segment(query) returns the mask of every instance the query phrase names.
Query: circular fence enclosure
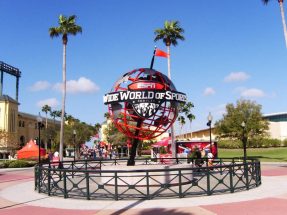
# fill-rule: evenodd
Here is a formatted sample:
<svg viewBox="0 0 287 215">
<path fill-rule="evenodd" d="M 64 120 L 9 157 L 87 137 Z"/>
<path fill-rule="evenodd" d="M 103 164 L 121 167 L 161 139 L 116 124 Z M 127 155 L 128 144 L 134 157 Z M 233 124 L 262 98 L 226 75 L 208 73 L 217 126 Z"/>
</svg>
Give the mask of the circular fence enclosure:
<svg viewBox="0 0 287 215">
<path fill-rule="evenodd" d="M 54 165 L 49 164 L 44 164 L 35 168 L 35 189 L 39 192 L 48 194 L 50 196 L 58 196 L 66 198 L 70 198 L 102 200 L 152 199 L 173 198 L 179 198 L 226 193 L 230 193 L 252 189 L 261 185 L 261 175 L 260 162 L 255 159 L 249 159 L 244 162 L 239 158 L 226 159 L 222 158 L 214 160 L 214 164 L 211 168 L 204 164 L 202 167 L 195 167 L 196 160 L 176 159 L 159 159 L 155 160 L 145 159 L 136 159 L 136 165 L 127 167 L 125 159 L 101 160 L 86 160 L 63 162 L 61 170 Z"/>
</svg>

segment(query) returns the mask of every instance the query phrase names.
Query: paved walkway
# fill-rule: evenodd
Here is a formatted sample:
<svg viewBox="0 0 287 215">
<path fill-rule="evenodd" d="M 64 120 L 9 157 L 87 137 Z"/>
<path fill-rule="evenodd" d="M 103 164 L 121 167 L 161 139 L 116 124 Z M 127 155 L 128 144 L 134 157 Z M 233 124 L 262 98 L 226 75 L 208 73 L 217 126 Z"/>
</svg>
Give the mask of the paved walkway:
<svg viewBox="0 0 287 215">
<path fill-rule="evenodd" d="M 132 214 L 142 215 L 157 214 L 155 215 L 168 214 L 185 215 L 190 214 L 194 215 L 235 214 L 257 214 L 263 215 L 268 214 L 276 215 L 286 214 L 287 208 L 287 163 L 275 164 L 270 163 L 266 164 L 262 164 L 262 185 L 258 188 L 247 191 L 230 194 L 196 197 L 177 199 L 145 200 L 121 201 L 108 201 L 64 199 L 60 197 L 49 197 L 44 194 L 39 194 L 34 191 L 34 180 L 33 169 L 0 169 L 0 215 L 28 214 L 31 215 L 35 214 L 48 215 L 63 215 L 67 214 L 72 215 L 84 215 L 97 214 L 101 215 L 112 214 L 112 215 L 121 214 L 131 215 Z"/>
</svg>

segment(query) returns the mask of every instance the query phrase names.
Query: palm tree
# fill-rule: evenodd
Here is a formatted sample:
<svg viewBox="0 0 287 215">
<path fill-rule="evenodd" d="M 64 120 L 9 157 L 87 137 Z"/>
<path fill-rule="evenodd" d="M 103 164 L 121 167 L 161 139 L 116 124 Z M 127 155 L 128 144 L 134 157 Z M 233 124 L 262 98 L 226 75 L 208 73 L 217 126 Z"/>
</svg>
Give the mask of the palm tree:
<svg viewBox="0 0 287 215">
<path fill-rule="evenodd" d="M 278 1 L 280 8 L 281 15 L 283 28 L 285 41 L 286 49 L 287 47 L 287 30 L 285 17 L 284 10 L 284 4 L 283 6 L 284 0 L 278 0 Z M 267 5 L 270 1 L 271 0 L 262 0 L 265 5 Z"/>
<path fill-rule="evenodd" d="M 65 122 L 66 120 L 69 125 L 74 123 L 76 119 L 71 115 L 66 114 L 65 118 Z"/>
<path fill-rule="evenodd" d="M 191 109 L 194 107 L 193 103 L 189 102 L 188 102 L 184 104 L 182 103 L 180 104 L 179 113 L 179 115 L 177 119 L 180 125 L 181 125 L 181 130 L 183 126 L 185 123 L 186 125 L 186 118 L 188 119 L 190 123 L 195 119 L 195 116 L 191 113 Z"/>
<path fill-rule="evenodd" d="M 47 130 L 47 116 L 48 112 L 51 112 L 51 107 L 50 106 L 46 104 L 46 106 L 45 104 L 42 108 L 42 112 L 45 112 L 46 116 L 46 125 L 45 126 Z"/>
<path fill-rule="evenodd" d="M 164 44 L 165 44 L 167 48 L 168 58 L 168 77 L 171 81 L 170 62 L 170 47 L 171 45 L 175 46 L 178 44 L 177 40 L 181 40 L 183 41 L 185 39 L 182 34 L 183 32 L 184 34 L 184 29 L 179 26 L 179 22 L 177 21 L 165 21 L 163 29 L 156 29 L 155 32 L 156 37 L 155 37 L 154 41 L 162 40 Z M 172 148 L 172 155 L 174 158 L 176 154 L 176 150 L 174 142 L 175 142 L 174 133 L 174 127 L 172 124 L 171 128 Z"/>
<path fill-rule="evenodd" d="M 175 46 L 179 43 L 177 41 L 178 39 L 183 40 L 185 39 L 182 34 L 183 32 L 184 34 L 184 29 L 179 26 L 179 22 L 177 21 L 165 21 L 163 29 L 156 29 L 155 32 L 156 37 L 155 37 L 154 41 L 163 40 L 163 42 L 166 46 L 167 47 L 168 59 L 168 76 L 171 80 L 170 65 L 170 47 L 171 45 Z"/>
<path fill-rule="evenodd" d="M 56 111 L 50 111 L 50 116 L 53 118 L 54 124 L 55 125 Z"/>
<path fill-rule="evenodd" d="M 81 26 L 76 25 L 76 16 L 74 15 L 68 17 L 61 15 L 59 17 L 59 26 L 49 28 L 49 34 L 51 38 L 57 37 L 61 35 L 62 35 L 63 51 L 63 65 L 62 70 L 63 80 L 62 101 L 62 111 L 61 118 L 60 139 L 60 147 L 59 152 L 61 162 L 63 159 L 63 147 L 64 133 L 64 118 L 65 110 L 66 90 L 66 48 L 68 41 L 68 35 L 75 35 L 82 32 L 82 30 Z"/>
</svg>

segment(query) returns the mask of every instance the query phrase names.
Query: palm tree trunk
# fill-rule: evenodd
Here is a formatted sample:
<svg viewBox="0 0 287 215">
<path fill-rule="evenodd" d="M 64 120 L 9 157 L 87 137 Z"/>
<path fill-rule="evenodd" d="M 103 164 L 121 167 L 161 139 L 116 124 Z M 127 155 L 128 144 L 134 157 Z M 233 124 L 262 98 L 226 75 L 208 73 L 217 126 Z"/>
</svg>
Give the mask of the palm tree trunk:
<svg viewBox="0 0 287 215">
<path fill-rule="evenodd" d="M 47 128 L 47 111 L 46 113 L 46 130 Z"/>
<path fill-rule="evenodd" d="M 64 133 L 64 121 L 65 109 L 66 91 L 66 44 L 63 44 L 63 66 L 62 70 L 63 80 L 62 99 L 62 108 L 61 119 L 60 136 L 60 147 L 59 151 L 60 157 L 60 161 L 63 161 L 63 151 Z"/>
<path fill-rule="evenodd" d="M 283 1 L 279 1 L 281 15 L 283 27 L 285 41 L 286 49 L 287 47 L 287 31 L 285 17 L 284 10 Z"/>
<path fill-rule="evenodd" d="M 174 125 L 172 125 L 171 128 L 171 145 L 172 157 L 175 158 L 176 156 L 176 147 L 175 142 L 174 129 Z M 170 46 L 167 46 L 168 60 L 167 58 L 168 62 L 168 77 L 171 81 L 171 73 L 170 69 L 171 71 L 170 60 Z"/>
<path fill-rule="evenodd" d="M 171 81 L 171 75 L 170 68 L 171 70 L 170 65 L 170 46 L 167 46 L 168 60 L 167 58 L 168 66 L 168 77 Z"/>
</svg>

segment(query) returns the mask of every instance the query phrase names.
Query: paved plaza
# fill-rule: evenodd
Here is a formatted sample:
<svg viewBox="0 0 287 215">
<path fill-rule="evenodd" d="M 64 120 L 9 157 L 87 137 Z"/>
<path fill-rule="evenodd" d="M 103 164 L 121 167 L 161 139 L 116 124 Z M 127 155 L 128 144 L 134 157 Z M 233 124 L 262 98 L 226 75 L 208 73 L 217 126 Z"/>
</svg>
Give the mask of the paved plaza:
<svg viewBox="0 0 287 215">
<path fill-rule="evenodd" d="M 63 215 L 67 214 L 71 215 L 110 214 L 114 215 L 119 214 L 128 214 L 126 215 L 137 214 L 141 215 L 150 214 L 169 214 L 184 215 L 191 214 L 195 215 L 230 214 L 258 214 L 262 215 L 267 214 L 277 215 L 286 214 L 287 208 L 287 163 L 262 163 L 262 184 L 260 187 L 246 191 L 229 194 L 184 198 L 152 200 L 131 200 L 127 201 L 123 200 L 119 201 L 101 200 L 87 200 L 65 199 L 61 197 L 50 197 L 44 194 L 40 194 L 34 191 L 34 172 L 33 168 L 19 169 L 0 169 L 0 215 L 26 214 L 33 215 L 33 214 L 50 215 Z"/>
</svg>

